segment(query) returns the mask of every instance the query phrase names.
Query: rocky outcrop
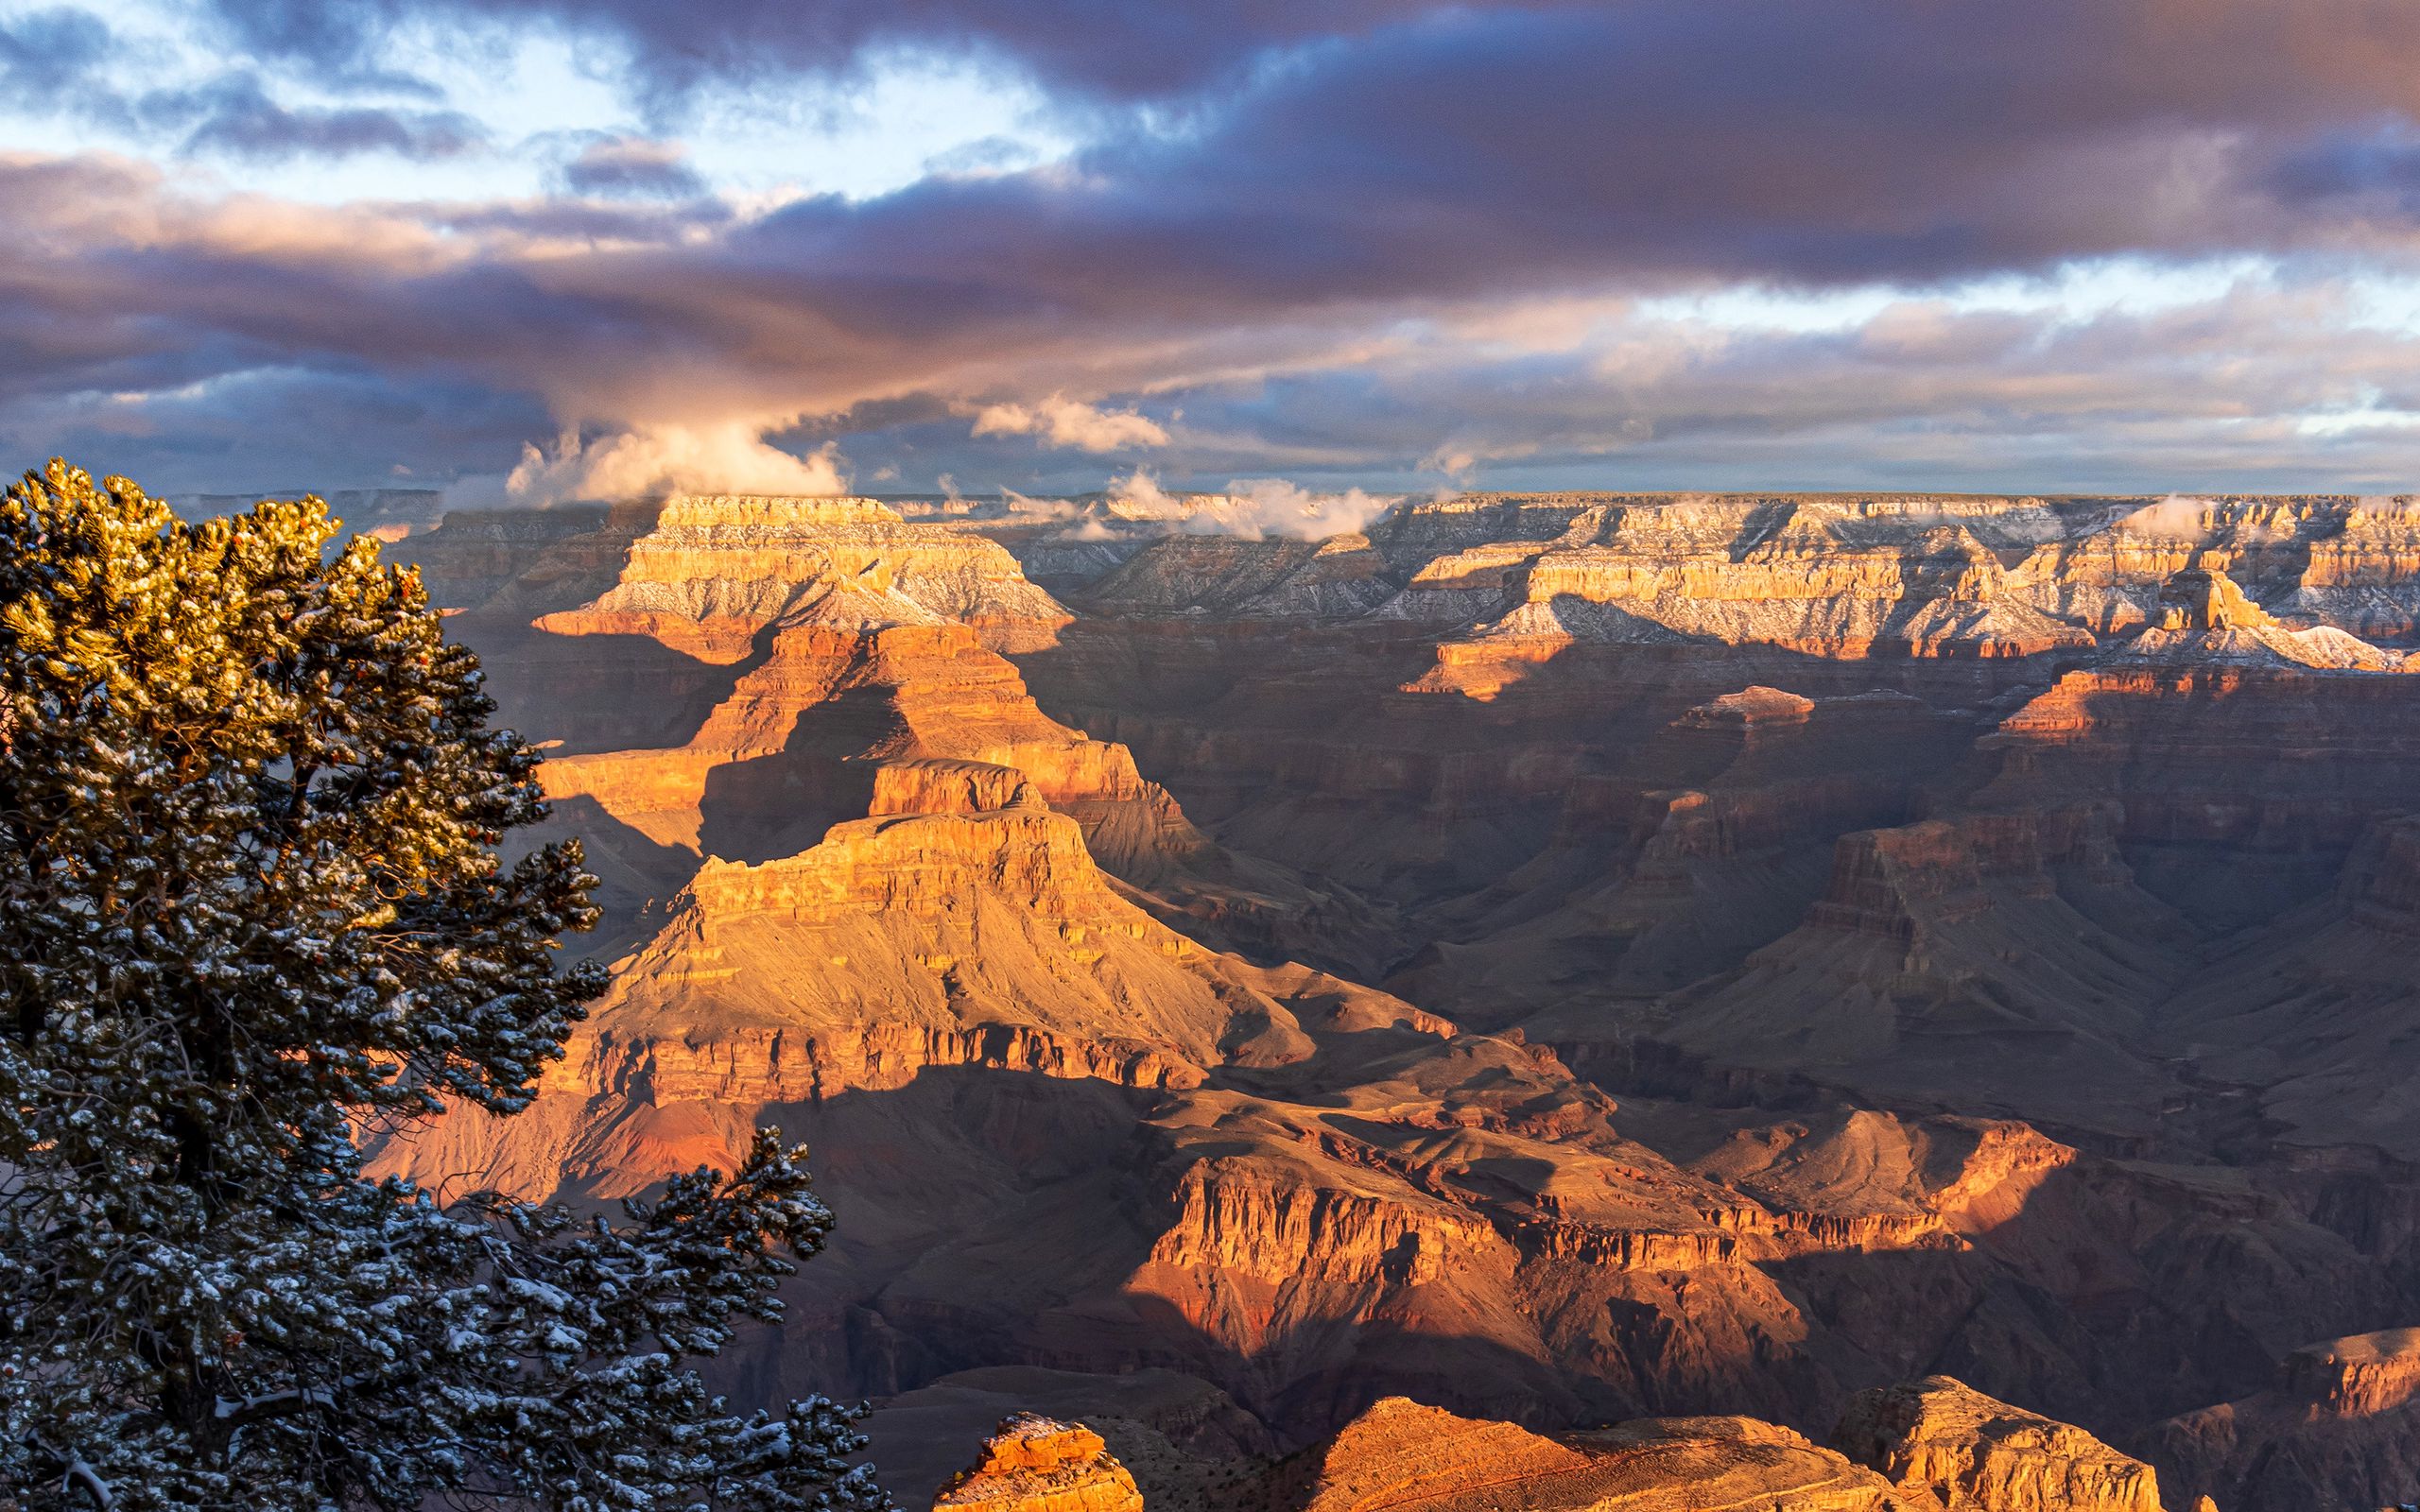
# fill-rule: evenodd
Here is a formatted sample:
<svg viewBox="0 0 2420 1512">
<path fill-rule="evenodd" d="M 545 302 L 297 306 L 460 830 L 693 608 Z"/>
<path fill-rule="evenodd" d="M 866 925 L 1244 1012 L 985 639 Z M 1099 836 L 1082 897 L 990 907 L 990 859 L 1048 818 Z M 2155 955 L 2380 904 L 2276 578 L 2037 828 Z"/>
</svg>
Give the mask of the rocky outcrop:
<svg viewBox="0 0 2420 1512">
<path fill-rule="evenodd" d="M 1196 1080 L 1244 1015 L 1261 1023 L 1273 1054 L 1293 1031 L 1287 1011 L 1223 973 L 1217 959 L 1118 895 L 1093 861 L 1077 824 L 1015 788 L 1009 806 L 988 811 L 894 814 L 835 826 L 821 843 L 791 858 L 756 865 L 710 860 L 673 903 L 666 928 L 625 967 L 549 1085 L 593 1096 L 640 1076 L 674 1097 L 683 1095 L 665 1057 L 695 1057 L 705 1022 L 744 1064 L 746 1037 L 757 1036 L 768 1078 L 751 1091 L 716 1075 L 713 1095 L 774 1102 L 834 1094 L 845 1087 L 912 1075 L 919 1065 L 974 1060 L 1097 1075 L 1115 1067 L 1129 1085 Z"/>
<path fill-rule="evenodd" d="M 2091 648 L 2094 635 L 2029 603 L 1985 537 L 2057 531 L 2065 523 L 2046 510 L 2034 517 L 1946 507 L 1944 501 L 1725 498 L 1609 500 L 1576 516 L 1562 536 L 1502 576 L 1500 602 L 1466 640 L 1441 645 L 1438 667 L 1418 686 L 1487 698 L 1572 644 L 1765 645 L 1824 658 L 1899 656 L 2001 659 Z"/>
<path fill-rule="evenodd" d="M 652 524 L 658 509 L 652 503 L 615 505 L 569 505 L 543 510 L 449 511 L 432 533 L 412 537 L 394 553 L 416 563 L 434 602 L 450 610 L 476 615 L 518 613 L 523 618 L 571 608 L 607 590 L 620 572 L 634 541 Z"/>
<path fill-rule="evenodd" d="M 1742 1418 L 1645 1420 L 1611 1430 L 1551 1438 L 1502 1422 L 1478 1421 L 1397 1398 L 1378 1401 L 1334 1439 L 1272 1470 L 1263 1483 L 1233 1504 L 1279 1512 L 1485 1512 L 1514 1506 L 1532 1512 L 1678 1512 L 1690 1507 L 1753 1505 L 1781 1512 L 1933 1512 L 1929 1498 L 1898 1492 L 1881 1479 L 1790 1431 Z"/>
<path fill-rule="evenodd" d="M 1805 1248 L 1910 1248 L 1932 1243 L 1954 1245 L 2014 1219 L 2050 1176 L 2073 1166 L 2077 1153 L 2021 1123 L 1948 1118 L 1914 1122 L 1862 1109 L 1738 1131 L 1690 1164 L 1691 1170 L 1753 1197 L 1773 1214 L 1772 1252 L 1789 1253 L 1789 1235 L 1805 1234 Z"/>
<path fill-rule="evenodd" d="M 2247 1398 L 2183 1415 L 2157 1425 L 2142 1435 L 2142 1452 L 2160 1466 L 2164 1481 L 2232 1506 L 2314 1508 L 2316 1512 L 2361 1512 L 2420 1486 L 2420 1329 L 2398 1329 L 2324 1341 L 2289 1351 L 2278 1366 L 2274 1385 Z"/>
<path fill-rule="evenodd" d="M 1106 852 L 1117 860 L 1203 845 L 1159 789 L 1142 781 L 1125 748 L 1088 739 L 1046 718 L 1033 705 L 1012 666 L 983 645 L 973 627 L 840 585 L 814 598 L 789 600 L 787 620 L 747 633 L 764 648 L 683 747 L 574 756 L 549 765 L 545 779 L 553 795 L 592 795 L 614 815 L 660 841 L 755 859 L 804 847 L 832 822 L 866 814 L 877 766 L 890 761 L 933 759 L 986 762 L 1021 771 L 1041 795 L 1079 810 L 1098 829 Z M 540 623 L 559 633 L 608 633 L 580 627 L 615 622 L 555 615 Z M 801 714 L 826 704 L 837 716 L 802 730 Z"/>
<path fill-rule="evenodd" d="M 2284 1365 L 2284 1390 L 2310 1400 L 2324 1414 L 2339 1418 L 2365 1418 L 2404 1408 L 2420 1395 L 2420 1329 L 2400 1329 L 2324 1341 L 2290 1353 Z"/>
<path fill-rule="evenodd" d="M 1472 1420 L 1399 1397 L 1379 1400 L 1334 1438 L 1271 1478 L 1294 1485 L 1270 1487 L 1275 1501 L 1311 1512 L 1364 1512 L 1382 1507 L 1444 1508 L 1506 1496 L 1514 1486 L 1534 1506 L 1545 1484 L 1570 1480 L 1590 1464 L 1585 1453 L 1507 1423 Z M 1544 1504 L 1586 1505 L 1591 1503 L 1564 1499 Z"/>
<path fill-rule="evenodd" d="M 997 646 L 1040 644 L 1069 617 L 1047 594 L 1027 582 L 1011 555 L 981 536 L 908 523 L 893 510 L 870 499 L 683 495 L 664 501 L 648 530 L 631 542 L 615 585 L 586 606 L 541 622 L 541 627 L 566 634 L 631 633 L 651 636 L 709 662 L 731 662 L 744 656 L 758 631 L 811 607 L 827 621 L 844 612 L 870 612 L 890 622 L 952 621 L 971 626 Z M 837 589 L 855 604 L 833 603 Z"/>
<path fill-rule="evenodd" d="M 2027 656 L 2063 646 L 2089 646 L 2093 637 L 2009 597 L 2006 569 L 1962 524 L 1938 524 L 1897 538 L 1858 529 L 1871 517 L 1864 510 L 1813 503 L 1773 506 L 1728 502 L 1619 510 L 1609 518 L 1598 542 L 1555 546 L 1531 562 L 1523 586 L 1524 602 L 1483 633 L 1650 643 L 1678 639 L 1769 644 L 1822 656 L 1866 656 L 1880 648 L 1920 655 Z"/>
<path fill-rule="evenodd" d="M 1099 1435 L 1082 1425 L 1025 1414 L 1004 1420 L 984 1446 L 977 1464 L 940 1492 L 932 1506 L 969 1512 L 1143 1512 L 1144 1503 L 1132 1478 L 1108 1451 Z"/>
<path fill-rule="evenodd" d="M 2307 559 L 2291 593 L 2279 599 L 2280 610 L 2338 627 L 2362 638 L 2409 640 L 2420 626 L 2420 510 L 2409 495 L 2387 499 L 2360 500 L 2345 512 L 2340 532 L 2310 541 Z"/>
<path fill-rule="evenodd" d="M 537 617 L 532 631 L 502 631 L 503 671 L 543 718 L 563 705 L 621 696 L 538 673 L 577 658 L 564 647 L 595 642 L 607 667 L 639 662 L 624 681 L 673 687 L 696 713 L 673 746 L 635 741 L 562 754 L 544 770 L 550 797 L 594 803 L 632 836 L 601 858 L 629 873 L 639 910 L 662 906 L 683 871 L 667 855 L 759 862 L 794 854 L 816 843 L 832 825 L 934 798 L 909 790 L 934 774 L 921 765 L 885 777 L 901 764 L 977 763 L 1013 770 L 1040 799 L 1078 820 L 1094 855 L 1124 880 L 1153 888 L 1164 917 L 1218 944 L 1292 946 L 1326 935 L 1353 960 L 1387 948 L 1357 901 L 1309 888 L 1281 868 L 1231 855 L 1193 827 L 1166 789 L 1142 778 L 1129 750 L 1046 717 L 1001 650 L 1046 645 L 1068 617 L 996 543 L 966 530 L 908 522 L 872 501 L 679 497 L 627 519 L 619 514 L 590 534 L 619 537 L 616 577 L 586 602 Z M 514 581 L 541 578 L 566 538 L 542 533 L 536 559 Z M 628 923 L 631 905 L 609 894 L 617 925 Z"/>
<path fill-rule="evenodd" d="M 1003 1419 L 1024 1411 L 1080 1425 L 1101 1435 L 1107 1451 L 1133 1478 L 1149 1512 L 1220 1512 L 1238 1483 L 1249 1480 L 1278 1454 L 1268 1429 L 1216 1387 L 1196 1377 L 1156 1367 L 1107 1376 L 1029 1366 L 994 1366 L 959 1372 L 879 1402 L 865 1427 L 878 1478 L 902 1506 L 920 1508 L 964 1469 L 970 1446 L 982 1442 Z"/>
<path fill-rule="evenodd" d="M 2161 1512 L 2157 1477 L 2149 1466 L 2118 1452 L 2081 1429 L 2009 1406 L 1944 1375 L 1864 1393 L 1853 1401 L 1832 1439 L 1834 1447 L 1909 1493 L 1931 1495 L 1953 1512 Z"/>
<path fill-rule="evenodd" d="M 2333 886 L 2354 844 L 2388 804 L 2384 798 L 2420 776 L 2412 742 L 2420 733 L 2420 706 L 2399 675 L 2325 670 L 2267 659 L 2257 663 L 2221 664 L 2121 658 L 2105 666 L 2070 672 L 2012 712 L 1978 747 L 1996 769 L 1970 801 L 1990 808 L 2028 808 L 2088 799 L 2115 801 L 2118 841 L 2139 883 L 2216 935 L 2241 931 L 2316 900 Z"/>
</svg>

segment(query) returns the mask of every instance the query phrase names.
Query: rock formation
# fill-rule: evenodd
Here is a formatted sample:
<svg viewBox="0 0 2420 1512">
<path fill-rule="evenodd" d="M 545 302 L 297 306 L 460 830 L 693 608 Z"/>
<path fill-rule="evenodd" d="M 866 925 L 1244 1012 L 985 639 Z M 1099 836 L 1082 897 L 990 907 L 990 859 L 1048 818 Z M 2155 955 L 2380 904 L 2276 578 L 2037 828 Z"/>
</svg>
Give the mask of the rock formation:
<svg viewBox="0 0 2420 1512">
<path fill-rule="evenodd" d="M 1196 1377 L 1156 1367 L 1113 1376 L 1026 1366 L 994 1366 L 955 1373 L 881 1402 L 866 1426 L 871 1441 L 868 1457 L 902 1508 L 919 1508 L 966 1469 L 969 1453 L 1003 1421 L 1025 1412 L 1074 1423 L 1099 1434 L 1109 1454 L 1132 1476 L 1149 1512 L 1213 1512 L 1227 1505 L 1237 1486 L 1253 1481 L 1278 1454 L 1268 1429 L 1219 1390 Z"/>
<path fill-rule="evenodd" d="M 1131 1474 L 1108 1452 L 1100 1436 L 1086 1427 L 1027 1414 L 1007 1418 L 986 1443 L 975 1467 L 942 1488 L 933 1503 L 936 1512 L 945 1508 L 970 1512 L 1143 1512 L 1144 1503 Z"/>
<path fill-rule="evenodd" d="M 1392 1398 L 1376 1402 L 1332 1438 L 1273 1464 L 1265 1456 L 1191 1460 L 1181 1473 L 1144 1493 L 1139 1506 L 1153 1512 L 1679 1512 L 1682 1508 L 1751 1504 L 1785 1512 L 1940 1512 L 1940 1503 L 1921 1488 L 1906 1489 L 1786 1428 L 1744 1418 L 1641 1419 L 1611 1428 L 1548 1435 Z M 1135 1504 L 1114 1501 L 1127 1483 L 1100 1474 L 1101 1439 L 1085 1429 L 1028 1415 L 1010 1419 L 985 1448 L 982 1466 L 945 1489 L 934 1507 L 1034 1508 L 1092 1507 L 1096 1502 L 1047 1499 L 1092 1493 L 1103 1507 Z"/>
<path fill-rule="evenodd" d="M 1786 1512 L 1933 1512 L 1924 1494 L 1903 1495 L 1879 1477 L 1787 1429 L 1740 1418 L 1647 1419 L 1607 1430 L 1548 1437 L 1506 1423 L 1475 1421 L 1395 1397 L 1377 1403 L 1333 1439 L 1267 1474 L 1256 1501 L 1239 1500 L 1236 1505 L 1298 1512 L 1472 1512 L 1511 1506 L 1532 1512 L 1652 1512 L 1687 1507 L 1752 1504 Z"/>
<path fill-rule="evenodd" d="M 590 1202 L 643 1193 L 668 1170 L 726 1160 L 759 1122 L 809 1141 L 838 1236 L 790 1289 L 788 1322 L 723 1363 L 725 1390 L 874 1395 L 923 1496 L 1010 1410 L 1089 1423 L 1152 1505 L 1671 1505 L 1675 1484 L 1793 1507 L 2154 1505 L 2140 1451 L 2180 1505 L 2206 1493 L 2232 1512 L 2379 1504 L 2411 1495 L 2401 1328 L 2420 1318 L 2420 1112 L 2412 1100 L 2420 857 L 2409 796 L 2420 779 L 2420 519 L 2404 503 L 2347 498 L 1516 494 L 1411 501 L 1324 542 L 1203 533 L 1242 506 L 1049 507 L 715 497 L 449 518 L 399 542 L 486 662 L 507 719 L 552 747 L 543 781 L 602 880 L 614 984 L 519 1119 L 461 1116 L 373 1153 L 380 1170 Z M 1420 1450 L 1529 1468 L 1498 1484 L 1422 1469 Z M 1870 1471 L 1813 1446 L 1856 1402 Z"/>
<path fill-rule="evenodd" d="M 2319 1342 L 2289 1352 L 2270 1388 L 2236 1401 L 2215 1405 L 2157 1424 L 2143 1436 L 2142 1449 L 2160 1468 L 2168 1484 L 2216 1498 L 2221 1505 L 2304 1505 L 2321 1512 L 2360 1512 L 2420 1489 L 2420 1329 L 2399 1329 Z"/>
<path fill-rule="evenodd" d="M 1854 1400 L 1833 1437 L 1833 1446 L 1910 1493 L 1928 1493 L 1954 1512 L 2161 1512 L 2156 1476 L 2149 1466 L 2118 1452 L 2083 1431 L 1985 1397 L 1949 1377 L 1936 1375 L 1910 1384 L 1870 1390 Z"/>
</svg>

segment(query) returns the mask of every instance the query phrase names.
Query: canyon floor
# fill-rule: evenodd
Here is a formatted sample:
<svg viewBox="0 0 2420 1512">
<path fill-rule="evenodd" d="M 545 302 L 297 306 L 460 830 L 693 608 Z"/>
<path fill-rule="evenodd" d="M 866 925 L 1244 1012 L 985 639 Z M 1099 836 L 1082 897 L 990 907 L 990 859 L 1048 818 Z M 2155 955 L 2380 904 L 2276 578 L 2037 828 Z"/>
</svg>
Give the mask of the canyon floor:
<svg viewBox="0 0 2420 1512">
<path fill-rule="evenodd" d="M 424 1183 L 603 1203 L 733 1153 L 762 1122 L 808 1142 L 837 1237 L 794 1280 L 786 1324 L 719 1364 L 736 1398 L 823 1391 L 877 1400 L 873 1454 L 904 1506 L 924 1507 L 1011 1413 L 1044 1414 L 994 1453 L 1039 1499 L 944 1503 L 1115 1508 L 1130 1488 L 1161 1507 L 1804 1506 L 2372 1509 L 2420 1489 L 2420 507 L 2377 499 L 1546 494 L 1406 502 L 1356 536 L 1253 540 L 1093 500 L 1041 507 L 722 497 L 451 516 L 396 542 L 484 659 L 506 722 L 547 743 L 553 832 L 583 838 L 608 918 L 582 944 L 614 978 L 527 1115 L 455 1115 L 376 1156 Z M 1452 1464 L 1510 1467 L 1494 1502 L 1401 1468 L 1449 1443 Z"/>
</svg>

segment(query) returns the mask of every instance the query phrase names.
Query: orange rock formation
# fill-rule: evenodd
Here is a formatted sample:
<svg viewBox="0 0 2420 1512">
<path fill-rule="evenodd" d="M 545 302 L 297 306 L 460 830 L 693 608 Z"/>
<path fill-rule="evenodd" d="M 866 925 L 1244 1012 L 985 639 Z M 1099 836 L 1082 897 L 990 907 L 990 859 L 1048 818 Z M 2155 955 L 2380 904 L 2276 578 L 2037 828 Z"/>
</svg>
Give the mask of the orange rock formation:
<svg viewBox="0 0 2420 1512">
<path fill-rule="evenodd" d="M 938 1495 L 933 1508 L 963 1509 L 967 1512 L 1143 1512 L 1144 1503 L 1131 1474 L 1108 1452 L 1100 1436 L 1085 1427 L 1021 1414 L 1005 1420 L 984 1446 L 978 1463 Z"/>
<path fill-rule="evenodd" d="M 2080 1429 L 2011 1407 L 1942 1375 L 1909 1384 L 1868 1391 L 1853 1401 L 1833 1438 L 1834 1446 L 1910 1493 L 1929 1493 L 1953 1512 L 2161 1512 L 2156 1476 L 2149 1466 L 2118 1452 Z"/>
</svg>

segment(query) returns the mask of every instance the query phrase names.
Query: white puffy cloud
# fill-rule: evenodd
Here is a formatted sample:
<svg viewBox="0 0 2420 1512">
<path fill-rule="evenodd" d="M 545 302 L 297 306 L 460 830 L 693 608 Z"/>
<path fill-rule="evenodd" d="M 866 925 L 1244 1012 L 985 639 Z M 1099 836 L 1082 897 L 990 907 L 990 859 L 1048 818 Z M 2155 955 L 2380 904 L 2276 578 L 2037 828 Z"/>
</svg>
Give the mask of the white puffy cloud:
<svg viewBox="0 0 2420 1512">
<path fill-rule="evenodd" d="M 2121 522 L 2123 528 L 2135 535 L 2161 539 L 2198 540 L 2206 534 L 2206 518 L 2214 505 L 2208 499 L 2180 494 L 2171 494 L 2134 511 Z"/>
<path fill-rule="evenodd" d="M 1228 485 L 1220 528 L 1250 538 L 1274 536 L 1311 541 L 1362 531 L 1397 500 L 1391 496 L 1373 496 L 1357 487 L 1338 492 L 1313 492 L 1283 478 L 1236 479 Z"/>
<path fill-rule="evenodd" d="M 569 499 L 625 499 L 678 492 L 740 493 L 826 496 L 845 493 L 848 484 L 836 445 L 828 442 L 804 458 L 765 442 L 761 426 L 745 421 L 705 425 L 641 425 L 593 440 L 566 435 L 550 454 L 529 445 L 506 481 L 506 493 L 518 502 L 544 505 Z"/>
<path fill-rule="evenodd" d="M 1236 479 L 1219 492 L 1178 493 L 1164 490 L 1152 474 L 1139 468 L 1111 480 L 1107 492 L 1111 512 L 1127 520 L 1167 522 L 1190 534 L 1230 534 L 1255 540 L 1270 536 L 1313 541 L 1362 530 L 1396 500 L 1369 494 L 1357 487 L 1340 492 L 1317 492 L 1280 478 Z"/>
<path fill-rule="evenodd" d="M 1169 438 L 1163 425 L 1134 410 L 1104 410 L 1087 404 L 1054 395 L 1037 404 L 1001 404 L 985 406 L 976 416 L 971 435 L 976 438 L 997 436 L 1037 436 L 1045 445 L 1107 454 L 1137 447 L 1167 445 Z"/>
</svg>

